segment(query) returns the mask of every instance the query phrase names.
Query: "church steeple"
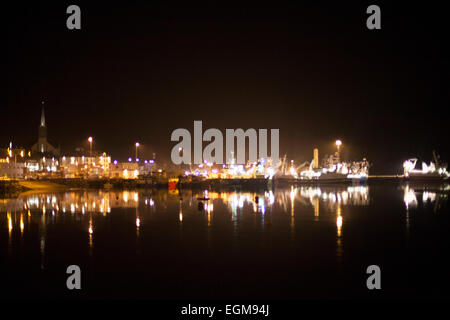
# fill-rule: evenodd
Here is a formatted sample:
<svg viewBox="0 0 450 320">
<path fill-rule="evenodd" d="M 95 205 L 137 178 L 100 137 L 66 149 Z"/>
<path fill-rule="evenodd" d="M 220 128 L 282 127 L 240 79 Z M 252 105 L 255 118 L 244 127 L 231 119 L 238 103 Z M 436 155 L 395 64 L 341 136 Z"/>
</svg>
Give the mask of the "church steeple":
<svg viewBox="0 0 450 320">
<path fill-rule="evenodd" d="M 54 156 L 59 156 L 60 150 L 56 148 L 53 147 L 47 140 L 47 129 L 45 120 L 44 105 L 45 101 L 41 101 L 42 107 L 40 123 L 38 130 L 38 141 L 31 148 L 32 152 L 36 152 L 42 154 L 51 154 Z"/>
<path fill-rule="evenodd" d="M 44 101 L 42 101 L 42 109 L 41 118 L 40 125 L 41 127 L 45 127 L 45 121 L 44 106 Z"/>
</svg>

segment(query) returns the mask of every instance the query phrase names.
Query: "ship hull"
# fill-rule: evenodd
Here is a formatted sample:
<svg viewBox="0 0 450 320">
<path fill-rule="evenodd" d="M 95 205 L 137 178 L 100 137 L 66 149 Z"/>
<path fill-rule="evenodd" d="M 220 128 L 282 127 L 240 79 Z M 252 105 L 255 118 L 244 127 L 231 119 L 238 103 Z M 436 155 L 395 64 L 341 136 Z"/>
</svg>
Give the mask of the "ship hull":
<svg viewBox="0 0 450 320">
<path fill-rule="evenodd" d="M 438 174 L 411 174 L 411 172 L 408 176 L 404 176 L 403 180 L 408 181 L 432 182 L 442 182 L 449 181 L 448 177 L 443 176 Z"/>
<path fill-rule="evenodd" d="M 324 174 L 318 177 L 309 178 L 303 177 L 304 178 L 282 177 L 275 178 L 276 186 L 280 186 L 294 184 L 358 184 L 367 182 L 367 177 L 364 176 L 359 178 L 349 178 L 345 175 L 341 174 L 331 173 L 329 174 Z"/>
</svg>

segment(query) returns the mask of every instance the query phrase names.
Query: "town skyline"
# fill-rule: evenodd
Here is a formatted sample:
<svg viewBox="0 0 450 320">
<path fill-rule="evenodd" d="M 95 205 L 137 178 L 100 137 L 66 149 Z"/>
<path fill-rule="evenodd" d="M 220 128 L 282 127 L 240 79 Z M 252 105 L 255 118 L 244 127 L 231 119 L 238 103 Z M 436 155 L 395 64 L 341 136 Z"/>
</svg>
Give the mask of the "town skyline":
<svg viewBox="0 0 450 320">
<path fill-rule="evenodd" d="M 450 246 L 450 156 L 447 112 L 450 105 L 450 57 L 448 12 L 443 4 L 430 3 L 313 1 L 280 1 L 268 3 L 218 2 L 176 4 L 168 1 L 120 1 L 34 2 L 12 1 L 5 8 L 6 35 L 5 44 L 6 96 L 0 107 L 0 247 L 3 299 L 8 309 L 21 311 L 31 302 L 50 314 L 54 308 L 52 302 L 71 304 L 67 310 L 85 312 L 82 306 L 98 306 L 102 316 L 117 309 L 166 318 L 188 318 L 192 316 L 247 318 L 254 316 L 287 319 L 307 314 L 305 306 L 320 317 L 324 310 L 343 315 L 358 314 L 354 304 L 367 303 L 379 311 L 384 301 L 401 312 L 414 312 L 420 301 L 442 301 L 449 298 L 448 253 Z M 13 309 L 11 301 L 21 305 Z"/>
<path fill-rule="evenodd" d="M 317 147 L 322 154 L 332 154 L 336 138 L 345 142 L 341 153 L 350 159 L 365 157 L 373 163 L 374 172 L 395 172 L 401 169 L 401 161 L 413 156 L 429 162 L 434 149 L 444 159 L 449 159 L 445 114 L 449 99 L 446 83 L 450 66 L 448 50 L 444 47 L 441 13 L 431 8 L 421 11 L 392 4 L 385 5 L 382 31 L 365 28 L 366 8 L 363 4 L 353 6 L 300 4 L 296 7 L 236 9 L 225 6 L 219 10 L 196 9 L 188 7 L 176 8 L 154 3 L 145 5 L 128 4 L 121 7 L 111 6 L 107 14 L 102 14 L 104 8 L 95 4 L 82 4 L 83 24 L 81 30 L 67 30 L 65 5 L 18 4 L 7 42 L 8 95 L 2 111 L 4 122 L 0 130 L 0 146 L 5 147 L 11 141 L 26 148 L 34 143 L 41 110 L 41 101 L 45 101 L 49 140 L 67 153 L 78 147 L 88 147 L 87 136 L 95 137 L 95 147 L 124 159 L 133 154 L 133 144 L 139 140 L 142 152 L 154 153 L 164 162 L 170 162 L 170 133 L 177 128 L 191 128 L 194 120 L 201 120 L 208 128 L 280 128 L 280 155 L 301 162 L 311 159 L 313 149 Z"/>
</svg>

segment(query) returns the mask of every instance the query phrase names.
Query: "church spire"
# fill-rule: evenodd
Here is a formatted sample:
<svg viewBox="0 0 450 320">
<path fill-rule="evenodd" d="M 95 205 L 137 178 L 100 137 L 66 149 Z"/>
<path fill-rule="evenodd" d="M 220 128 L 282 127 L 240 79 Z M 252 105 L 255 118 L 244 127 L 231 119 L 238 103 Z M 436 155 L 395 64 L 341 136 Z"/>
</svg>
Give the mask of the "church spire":
<svg viewBox="0 0 450 320">
<path fill-rule="evenodd" d="M 45 121 L 44 106 L 44 101 L 42 101 L 42 109 L 41 118 L 40 125 L 41 127 L 45 127 Z"/>
</svg>

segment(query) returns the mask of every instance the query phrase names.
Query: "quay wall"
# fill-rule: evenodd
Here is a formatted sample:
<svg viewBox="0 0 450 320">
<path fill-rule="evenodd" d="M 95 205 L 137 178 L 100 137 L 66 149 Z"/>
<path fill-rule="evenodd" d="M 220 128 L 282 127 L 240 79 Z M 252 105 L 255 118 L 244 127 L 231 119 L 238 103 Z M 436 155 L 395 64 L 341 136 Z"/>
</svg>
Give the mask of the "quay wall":
<svg viewBox="0 0 450 320">
<path fill-rule="evenodd" d="M 25 191 L 29 189 L 27 187 L 21 186 L 18 180 L 0 180 L 0 197 L 6 198 L 13 197 L 20 193 Z"/>
</svg>

